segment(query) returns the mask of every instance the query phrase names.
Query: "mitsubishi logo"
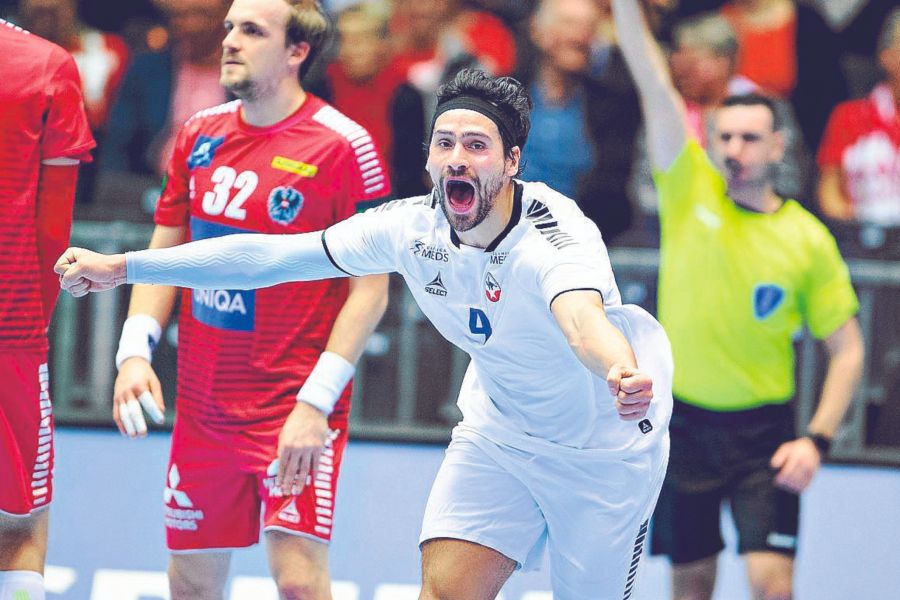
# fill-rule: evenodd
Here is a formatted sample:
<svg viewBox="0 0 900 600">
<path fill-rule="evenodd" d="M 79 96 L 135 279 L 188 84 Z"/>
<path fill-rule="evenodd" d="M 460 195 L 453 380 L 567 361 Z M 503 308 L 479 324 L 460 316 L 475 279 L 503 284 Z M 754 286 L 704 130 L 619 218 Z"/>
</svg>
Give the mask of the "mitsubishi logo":
<svg viewBox="0 0 900 600">
<path fill-rule="evenodd" d="M 185 492 L 178 490 L 177 487 L 180 482 L 180 476 L 177 467 L 177 465 L 173 464 L 168 475 L 168 484 L 164 490 L 164 503 L 168 504 L 173 500 L 180 508 L 190 508 L 194 506 Z"/>
</svg>

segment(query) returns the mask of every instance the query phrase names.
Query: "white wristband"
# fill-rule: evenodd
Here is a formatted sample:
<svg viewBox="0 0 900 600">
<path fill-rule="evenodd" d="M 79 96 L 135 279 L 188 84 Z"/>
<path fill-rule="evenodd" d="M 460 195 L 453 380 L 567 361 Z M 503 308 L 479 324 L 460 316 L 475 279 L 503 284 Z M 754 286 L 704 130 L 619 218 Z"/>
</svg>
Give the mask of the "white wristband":
<svg viewBox="0 0 900 600">
<path fill-rule="evenodd" d="M 297 401 L 305 402 L 317 408 L 326 415 L 330 414 L 339 398 L 356 371 L 354 365 L 336 353 L 326 351 L 321 354 L 314 368 L 309 375 L 297 395 Z"/>
<path fill-rule="evenodd" d="M 139 314 L 129 317 L 124 323 L 115 360 L 116 368 L 120 368 L 122 363 L 126 360 L 133 357 L 144 357 L 148 362 L 152 362 L 152 355 L 161 337 L 162 330 L 158 321 L 149 315 L 143 314 Z"/>
</svg>

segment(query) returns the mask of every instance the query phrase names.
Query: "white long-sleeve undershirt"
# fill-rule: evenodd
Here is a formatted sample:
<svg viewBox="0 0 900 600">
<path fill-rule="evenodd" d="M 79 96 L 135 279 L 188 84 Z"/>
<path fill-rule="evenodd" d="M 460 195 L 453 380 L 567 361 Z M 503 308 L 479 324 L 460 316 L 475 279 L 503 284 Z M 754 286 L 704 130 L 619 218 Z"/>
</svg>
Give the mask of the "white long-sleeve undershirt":
<svg viewBox="0 0 900 600">
<path fill-rule="evenodd" d="M 251 289 L 267 287 L 287 282 L 316 280 L 347 276 L 330 259 L 326 250 L 321 232 L 290 235 L 236 234 L 196 241 L 168 248 L 147 250 L 126 253 L 127 283 L 170 285 L 198 289 Z"/>
</svg>

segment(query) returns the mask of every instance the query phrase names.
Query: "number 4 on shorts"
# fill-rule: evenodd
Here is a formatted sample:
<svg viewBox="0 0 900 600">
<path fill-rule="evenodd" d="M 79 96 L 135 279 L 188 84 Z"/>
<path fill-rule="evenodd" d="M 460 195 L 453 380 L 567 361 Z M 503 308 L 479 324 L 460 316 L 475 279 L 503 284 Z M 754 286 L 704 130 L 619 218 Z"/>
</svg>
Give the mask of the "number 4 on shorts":
<svg viewBox="0 0 900 600">
<path fill-rule="evenodd" d="M 487 316 L 482 310 L 475 308 L 470 308 L 469 323 L 470 331 L 474 334 L 482 334 L 485 336 L 484 343 L 486 343 L 492 334 L 492 329 Z"/>
</svg>

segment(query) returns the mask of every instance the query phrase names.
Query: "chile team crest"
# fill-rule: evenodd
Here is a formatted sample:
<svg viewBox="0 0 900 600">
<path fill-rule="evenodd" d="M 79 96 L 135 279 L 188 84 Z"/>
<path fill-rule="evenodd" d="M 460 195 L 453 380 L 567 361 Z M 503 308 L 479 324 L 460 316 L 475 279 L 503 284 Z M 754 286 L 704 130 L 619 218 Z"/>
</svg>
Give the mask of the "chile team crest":
<svg viewBox="0 0 900 600">
<path fill-rule="evenodd" d="M 270 194 L 268 200 L 268 212 L 273 221 L 282 225 L 288 225 L 294 221 L 302 209 L 304 202 L 304 196 L 298 191 L 290 186 L 280 186 L 273 189 Z"/>
<path fill-rule="evenodd" d="M 485 277 L 484 286 L 486 298 L 491 302 L 497 302 L 500 300 L 502 291 L 500 285 L 494 277 L 488 272 Z"/>
</svg>

